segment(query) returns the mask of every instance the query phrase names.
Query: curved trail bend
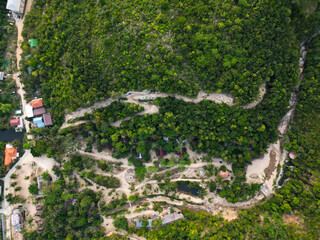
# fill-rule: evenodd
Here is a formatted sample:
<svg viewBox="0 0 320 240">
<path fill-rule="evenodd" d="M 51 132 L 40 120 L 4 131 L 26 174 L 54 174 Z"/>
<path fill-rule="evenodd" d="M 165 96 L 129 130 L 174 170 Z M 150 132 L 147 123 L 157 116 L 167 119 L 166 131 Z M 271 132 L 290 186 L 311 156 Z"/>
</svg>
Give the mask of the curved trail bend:
<svg viewBox="0 0 320 240">
<path fill-rule="evenodd" d="M 171 96 L 183 101 L 188 102 L 198 103 L 204 100 L 208 100 L 216 103 L 221 104 L 225 103 L 229 106 L 234 106 L 234 99 L 230 95 L 222 93 L 212 93 L 208 94 L 203 91 L 199 91 L 197 98 L 191 98 L 175 94 L 159 93 L 138 92 L 130 91 L 125 97 L 129 99 L 123 102 L 128 102 L 143 106 L 145 110 L 139 113 L 132 117 L 128 117 L 124 119 L 115 122 L 110 125 L 112 126 L 119 127 L 122 121 L 128 120 L 138 115 L 151 114 L 158 113 L 160 108 L 154 105 L 150 105 L 144 102 L 139 102 L 139 99 L 143 100 L 147 99 L 164 98 Z M 90 107 L 85 108 L 81 108 L 65 116 L 65 121 L 60 129 L 63 129 L 72 126 L 76 126 L 83 123 L 88 122 L 86 120 L 73 123 L 68 123 L 68 121 L 84 116 L 86 113 L 90 114 L 97 108 L 107 107 L 109 105 L 113 102 L 118 100 L 120 98 L 114 99 L 109 98 L 104 101 L 95 104 Z M 256 106 L 262 101 L 264 96 L 266 92 L 266 83 L 263 83 L 259 89 L 259 94 L 258 98 L 251 103 L 241 106 L 244 109 L 250 109 Z"/>
</svg>

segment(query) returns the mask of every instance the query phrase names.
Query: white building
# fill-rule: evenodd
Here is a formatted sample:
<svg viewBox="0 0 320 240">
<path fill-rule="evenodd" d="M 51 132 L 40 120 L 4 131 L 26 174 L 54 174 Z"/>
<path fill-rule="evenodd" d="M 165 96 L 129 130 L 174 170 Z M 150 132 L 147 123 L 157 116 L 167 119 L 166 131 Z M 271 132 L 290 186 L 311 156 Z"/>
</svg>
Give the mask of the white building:
<svg viewBox="0 0 320 240">
<path fill-rule="evenodd" d="M 25 107 L 25 111 L 26 115 L 28 118 L 32 118 L 34 116 L 33 113 L 33 107 L 29 104 L 28 103 Z"/>
<path fill-rule="evenodd" d="M 25 4 L 25 0 L 8 0 L 7 3 L 6 9 L 11 10 L 12 12 L 13 17 L 18 18 L 18 19 L 22 18 L 24 12 Z"/>
</svg>

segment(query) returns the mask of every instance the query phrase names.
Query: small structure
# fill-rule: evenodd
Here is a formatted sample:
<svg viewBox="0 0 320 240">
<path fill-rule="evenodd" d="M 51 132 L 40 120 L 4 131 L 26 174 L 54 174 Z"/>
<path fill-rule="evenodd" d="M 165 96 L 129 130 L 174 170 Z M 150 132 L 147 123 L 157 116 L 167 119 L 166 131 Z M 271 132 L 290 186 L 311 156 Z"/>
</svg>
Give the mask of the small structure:
<svg viewBox="0 0 320 240">
<path fill-rule="evenodd" d="M 297 156 L 292 152 L 290 152 L 289 155 L 290 159 L 295 159 Z"/>
<path fill-rule="evenodd" d="M 228 177 L 229 175 L 229 171 L 227 169 L 225 172 L 221 170 L 220 169 L 219 174 L 223 179 L 229 178 Z"/>
<path fill-rule="evenodd" d="M 38 195 L 43 195 L 43 184 L 44 180 L 42 176 L 38 176 L 37 179 L 38 190 L 39 189 Z"/>
<path fill-rule="evenodd" d="M 18 157 L 19 157 L 19 153 L 18 153 L 16 148 L 13 148 L 11 144 L 7 144 L 5 150 L 5 164 L 3 165 L 8 166 L 9 166 L 10 163 Z"/>
<path fill-rule="evenodd" d="M 10 122 L 10 127 L 12 127 L 20 125 L 20 119 L 18 118 L 16 119 L 11 119 Z"/>
<path fill-rule="evenodd" d="M 33 123 L 37 125 L 37 128 L 41 128 L 46 126 L 45 125 L 42 119 L 42 117 L 38 117 L 33 119 Z"/>
<path fill-rule="evenodd" d="M 140 222 L 137 218 L 136 220 L 135 218 L 136 228 L 143 228 L 143 226 L 142 219 Z M 153 220 L 152 219 L 148 219 L 148 225 L 145 227 L 150 228 L 152 227 L 152 222 Z"/>
<path fill-rule="evenodd" d="M 12 225 L 16 233 L 17 232 L 21 232 L 23 225 L 22 226 L 23 222 L 23 215 L 20 209 L 13 209 L 12 214 Z"/>
<path fill-rule="evenodd" d="M 27 104 L 25 108 L 26 114 L 26 116 L 30 118 L 34 117 L 34 109 L 41 108 L 43 107 L 43 102 L 41 97 L 40 99 L 36 99 L 31 101 Z M 39 110 L 39 112 L 42 111 L 44 110 Z M 37 110 L 36 113 L 38 113 Z"/>
<path fill-rule="evenodd" d="M 24 11 L 25 4 L 25 0 L 8 0 L 7 3 L 6 8 L 7 10 L 11 10 L 12 12 L 13 17 L 18 18 L 18 19 L 22 18 Z"/>
<path fill-rule="evenodd" d="M 53 126 L 53 123 L 52 118 L 50 113 L 47 113 L 43 114 L 43 121 L 45 126 Z"/>
<path fill-rule="evenodd" d="M 37 39 L 32 39 L 28 40 L 28 42 L 31 48 L 36 48 L 38 44 L 37 43 Z"/>
<path fill-rule="evenodd" d="M 136 156 L 137 159 L 142 159 L 143 157 L 144 156 L 140 153 L 139 152 Z"/>
<path fill-rule="evenodd" d="M 36 99 L 29 102 L 29 103 L 32 107 L 34 110 L 34 108 L 38 108 L 43 107 L 43 103 L 42 98 L 38 98 L 40 99 Z"/>
<path fill-rule="evenodd" d="M 4 80 L 4 72 L 0 72 L 0 80 Z"/>
<path fill-rule="evenodd" d="M 19 110 L 15 110 L 15 115 L 21 115 L 22 114 L 22 110 L 20 108 Z"/>
<path fill-rule="evenodd" d="M 184 218 L 184 215 L 180 213 L 181 214 L 168 214 L 163 217 L 162 221 L 162 225 L 165 225 L 176 221 Z"/>
<path fill-rule="evenodd" d="M 44 107 L 39 107 L 41 108 L 37 108 L 33 109 L 33 114 L 34 116 L 38 116 L 43 114 L 47 112 L 46 111 Z"/>
<path fill-rule="evenodd" d="M 33 116 L 33 109 L 31 105 L 29 104 L 27 104 L 25 108 L 25 112 L 27 117 L 30 118 L 34 117 Z"/>
</svg>

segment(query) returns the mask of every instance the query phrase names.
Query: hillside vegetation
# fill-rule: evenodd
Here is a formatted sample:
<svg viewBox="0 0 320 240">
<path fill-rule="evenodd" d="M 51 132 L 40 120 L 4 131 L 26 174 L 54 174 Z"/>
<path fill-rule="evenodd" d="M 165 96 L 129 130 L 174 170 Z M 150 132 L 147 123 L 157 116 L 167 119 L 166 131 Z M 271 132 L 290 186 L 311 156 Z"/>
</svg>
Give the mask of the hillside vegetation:
<svg viewBox="0 0 320 240">
<path fill-rule="evenodd" d="M 82 0 L 76 1 L 54 0 L 36 0 L 31 12 L 26 18 L 23 35 L 25 39 L 36 38 L 39 45 L 36 49 L 30 49 L 26 41 L 23 47 L 25 56 L 31 55 L 23 63 L 24 69 L 31 68 L 32 74 L 25 76 L 25 84 L 31 95 L 36 88 L 44 95 L 47 102 L 53 106 L 55 114 L 61 114 L 66 107 L 71 109 L 103 99 L 117 92 L 132 90 L 153 89 L 164 92 L 195 96 L 201 88 L 209 92 L 224 92 L 232 94 L 238 103 L 248 103 L 257 96 L 259 86 L 264 82 L 275 83 L 285 89 L 295 81 L 290 75 L 284 74 L 289 68 L 292 73 L 294 66 L 291 60 L 297 53 L 296 42 L 290 25 L 291 19 L 290 1 L 221 0 L 201 1 L 186 0 L 182 1 L 175 0 L 171 1 L 163 0 L 148 1 L 138 0 L 128 1 L 112 0 Z"/>
</svg>

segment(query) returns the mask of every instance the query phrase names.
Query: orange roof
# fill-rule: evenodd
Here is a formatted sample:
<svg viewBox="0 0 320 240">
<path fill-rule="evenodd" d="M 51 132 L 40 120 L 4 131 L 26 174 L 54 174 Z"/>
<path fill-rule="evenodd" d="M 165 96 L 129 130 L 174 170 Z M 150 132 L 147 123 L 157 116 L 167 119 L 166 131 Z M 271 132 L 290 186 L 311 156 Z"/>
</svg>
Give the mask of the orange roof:
<svg viewBox="0 0 320 240">
<path fill-rule="evenodd" d="M 225 172 L 221 170 L 220 169 L 219 174 L 222 178 L 226 178 L 229 176 L 229 172 L 227 169 Z"/>
<path fill-rule="evenodd" d="M 11 119 L 10 121 L 10 125 L 11 127 L 14 126 L 18 126 L 20 123 L 20 119 Z"/>
<path fill-rule="evenodd" d="M 33 108 L 39 108 L 43 106 L 43 104 L 42 99 L 36 99 L 29 102 L 29 103 L 32 107 Z"/>
<path fill-rule="evenodd" d="M 3 165 L 8 166 L 12 161 L 13 163 L 13 158 L 14 160 L 17 156 L 17 149 L 15 148 L 10 148 L 6 147 L 5 152 L 5 164 Z"/>
</svg>

